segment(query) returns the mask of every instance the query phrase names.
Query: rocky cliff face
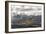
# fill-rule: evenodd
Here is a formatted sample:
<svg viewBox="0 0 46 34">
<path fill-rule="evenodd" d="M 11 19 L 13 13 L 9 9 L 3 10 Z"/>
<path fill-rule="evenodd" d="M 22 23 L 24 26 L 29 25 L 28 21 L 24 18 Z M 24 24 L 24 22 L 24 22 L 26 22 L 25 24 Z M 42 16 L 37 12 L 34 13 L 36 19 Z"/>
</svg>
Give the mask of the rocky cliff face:
<svg viewBox="0 0 46 34">
<path fill-rule="evenodd" d="M 16 28 L 27 27 L 40 27 L 41 25 L 41 15 L 39 16 L 31 16 L 33 15 L 29 16 L 24 15 L 22 16 L 23 15 L 19 16 L 20 15 L 12 17 L 12 28 Z"/>
</svg>

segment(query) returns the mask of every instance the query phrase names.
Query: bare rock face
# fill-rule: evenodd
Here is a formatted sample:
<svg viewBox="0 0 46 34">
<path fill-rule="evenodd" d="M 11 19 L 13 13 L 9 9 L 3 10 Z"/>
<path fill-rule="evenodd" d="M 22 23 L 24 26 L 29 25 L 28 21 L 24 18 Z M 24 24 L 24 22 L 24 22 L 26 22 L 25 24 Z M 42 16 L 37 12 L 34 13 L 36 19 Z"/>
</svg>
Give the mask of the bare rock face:
<svg viewBox="0 0 46 34">
<path fill-rule="evenodd" d="M 12 18 L 12 24 L 15 25 L 23 25 L 27 26 L 32 24 L 32 17 L 28 16 L 24 16 L 26 15 L 22 16 L 19 16 L 15 17 L 17 16 L 13 17 Z"/>
<path fill-rule="evenodd" d="M 24 27 L 22 28 L 27 27 L 40 27 L 41 25 L 41 15 L 39 16 L 29 16 L 23 15 L 25 16 L 18 16 L 12 17 L 12 28 L 19 28 Z"/>
<path fill-rule="evenodd" d="M 16 24 L 23 25 L 27 26 L 32 24 L 32 19 L 21 19 L 23 20 L 19 20 L 15 21 L 18 23 Z"/>
</svg>

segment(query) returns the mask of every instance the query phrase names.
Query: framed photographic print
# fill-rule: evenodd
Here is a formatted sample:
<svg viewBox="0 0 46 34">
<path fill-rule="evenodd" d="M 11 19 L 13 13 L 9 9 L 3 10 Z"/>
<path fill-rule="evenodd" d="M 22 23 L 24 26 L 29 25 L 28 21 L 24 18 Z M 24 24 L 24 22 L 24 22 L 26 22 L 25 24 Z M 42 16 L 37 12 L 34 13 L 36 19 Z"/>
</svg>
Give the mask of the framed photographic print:
<svg viewBox="0 0 46 34">
<path fill-rule="evenodd" d="M 10 33 L 19 32 L 27 32 L 40 31 L 44 31 L 45 29 L 45 16 L 44 18 L 45 14 L 45 3 L 32 2 L 28 2 L 16 1 L 5 1 L 5 31 L 6 33 L 10 32 L 8 33 L 12 32 Z"/>
</svg>

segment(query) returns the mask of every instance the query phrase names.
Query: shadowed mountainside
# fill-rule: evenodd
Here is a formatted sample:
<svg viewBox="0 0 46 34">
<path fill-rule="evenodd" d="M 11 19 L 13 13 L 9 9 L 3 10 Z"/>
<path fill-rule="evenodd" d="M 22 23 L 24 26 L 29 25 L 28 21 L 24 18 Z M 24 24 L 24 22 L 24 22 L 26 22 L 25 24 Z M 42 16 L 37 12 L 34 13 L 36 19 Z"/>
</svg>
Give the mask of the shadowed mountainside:
<svg viewBox="0 0 46 34">
<path fill-rule="evenodd" d="M 41 25 L 41 15 L 35 16 L 29 15 L 31 16 L 23 15 L 19 15 L 12 17 L 12 26 L 11 24 L 12 28 L 23 28 L 34 27 L 40 27 Z"/>
</svg>

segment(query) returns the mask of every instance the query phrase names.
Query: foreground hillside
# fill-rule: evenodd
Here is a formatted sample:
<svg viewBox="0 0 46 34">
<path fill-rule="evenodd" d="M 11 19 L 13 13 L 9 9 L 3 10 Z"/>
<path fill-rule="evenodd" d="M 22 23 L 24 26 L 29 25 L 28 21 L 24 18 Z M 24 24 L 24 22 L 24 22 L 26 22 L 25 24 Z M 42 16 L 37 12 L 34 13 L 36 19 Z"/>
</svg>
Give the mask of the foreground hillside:
<svg viewBox="0 0 46 34">
<path fill-rule="evenodd" d="M 21 16 L 23 15 L 19 15 L 12 17 L 12 28 L 22 28 L 33 27 L 40 27 L 41 25 L 41 15 L 35 16 L 30 15 L 30 16 L 25 15 Z"/>
</svg>

